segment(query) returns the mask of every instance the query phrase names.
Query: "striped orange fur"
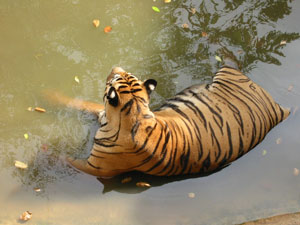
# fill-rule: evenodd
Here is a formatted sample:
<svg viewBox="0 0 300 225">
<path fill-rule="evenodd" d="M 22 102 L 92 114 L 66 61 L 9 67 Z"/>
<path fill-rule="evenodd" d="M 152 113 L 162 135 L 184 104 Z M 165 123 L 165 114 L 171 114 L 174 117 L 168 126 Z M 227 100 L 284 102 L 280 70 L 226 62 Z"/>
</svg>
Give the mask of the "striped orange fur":
<svg viewBox="0 0 300 225">
<path fill-rule="evenodd" d="M 161 107 L 154 111 L 149 108 L 150 94 L 156 86 L 156 81 L 152 80 L 141 81 L 134 76 L 119 68 L 114 69 L 108 78 L 104 96 L 104 104 L 105 110 L 100 112 L 99 121 L 101 125 L 95 136 L 94 144 L 89 157 L 85 159 L 79 159 L 69 158 L 70 163 L 77 169 L 96 176 L 114 176 L 121 173 L 135 170 L 153 175 L 164 176 L 210 172 L 223 167 L 246 153 L 260 143 L 271 129 L 286 118 L 289 114 L 289 110 L 283 108 L 277 104 L 267 92 L 239 71 L 229 67 L 223 67 L 216 74 L 211 85 L 194 85 L 184 90 L 165 102 Z"/>
</svg>

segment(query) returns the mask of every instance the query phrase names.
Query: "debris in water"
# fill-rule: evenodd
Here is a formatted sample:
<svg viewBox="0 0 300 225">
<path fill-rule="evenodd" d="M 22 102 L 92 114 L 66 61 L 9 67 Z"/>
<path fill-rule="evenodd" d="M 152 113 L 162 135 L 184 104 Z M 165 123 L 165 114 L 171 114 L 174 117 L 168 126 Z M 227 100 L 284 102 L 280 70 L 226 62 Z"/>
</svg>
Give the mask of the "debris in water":
<svg viewBox="0 0 300 225">
<path fill-rule="evenodd" d="M 28 167 L 28 165 L 20 161 L 15 160 L 15 167 L 22 169 L 27 169 Z"/>
<path fill-rule="evenodd" d="M 150 187 L 152 186 L 148 183 L 144 182 L 137 182 L 136 185 L 138 187 Z"/>
<path fill-rule="evenodd" d="M 49 151 L 48 150 L 48 145 L 46 144 L 42 144 L 41 149 L 45 152 Z"/>
<path fill-rule="evenodd" d="M 293 86 L 293 85 L 290 85 L 288 88 L 289 93 L 291 90 L 292 92 Z"/>
<path fill-rule="evenodd" d="M 34 111 L 33 107 L 29 107 L 28 106 L 27 111 Z"/>
<path fill-rule="evenodd" d="M 36 192 L 40 192 L 42 190 L 39 188 L 34 188 L 35 193 Z"/>
<path fill-rule="evenodd" d="M 201 33 L 202 37 L 207 37 L 208 35 L 206 32 L 202 31 Z"/>
<path fill-rule="evenodd" d="M 99 27 L 100 23 L 100 20 L 96 19 L 94 19 L 93 22 L 93 24 L 96 28 Z"/>
<path fill-rule="evenodd" d="M 112 31 L 112 27 L 111 26 L 107 26 L 104 28 L 104 32 L 107 33 L 108 33 Z"/>
<path fill-rule="evenodd" d="M 217 61 L 222 62 L 222 59 L 218 56 L 216 54 L 215 58 Z"/>
<path fill-rule="evenodd" d="M 300 175 L 299 174 L 299 169 L 295 168 L 294 169 L 293 175 L 294 174 L 296 176 Z"/>
<path fill-rule="evenodd" d="M 164 0 L 165 3 L 170 3 L 172 1 L 170 0 Z"/>
<path fill-rule="evenodd" d="M 30 138 L 29 137 L 29 136 L 26 132 L 24 135 L 25 140 L 26 139 Z"/>
<path fill-rule="evenodd" d="M 128 183 L 132 180 L 132 177 L 127 177 L 123 179 L 122 179 L 121 183 L 123 184 Z"/>
<path fill-rule="evenodd" d="M 183 23 L 185 24 L 182 24 L 182 28 L 187 29 L 189 28 L 189 25 L 187 23 Z"/>
<path fill-rule="evenodd" d="M 77 76 L 74 77 L 75 82 L 80 83 L 79 77 Z"/>
<path fill-rule="evenodd" d="M 281 144 L 282 140 L 283 139 L 279 138 L 276 140 L 276 144 Z"/>
<path fill-rule="evenodd" d="M 45 113 L 46 111 L 44 108 L 36 107 L 33 109 L 36 111 Z"/>
<path fill-rule="evenodd" d="M 262 152 L 262 154 L 264 157 L 267 153 L 267 150 L 264 149 Z"/>
<path fill-rule="evenodd" d="M 284 40 L 280 42 L 280 45 L 286 45 L 288 43 L 286 42 L 288 41 Z"/>
<path fill-rule="evenodd" d="M 28 211 L 23 212 L 20 216 L 20 220 L 25 221 L 27 221 L 31 219 L 32 217 L 32 213 Z"/>
<path fill-rule="evenodd" d="M 195 14 L 196 12 L 196 8 L 191 8 L 190 10 L 192 14 Z"/>
<path fill-rule="evenodd" d="M 191 192 L 188 194 L 189 199 L 190 198 L 195 198 L 195 193 Z"/>
<path fill-rule="evenodd" d="M 160 12 L 160 9 L 158 7 L 154 6 L 152 6 L 152 9 L 156 12 Z"/>
</svg>

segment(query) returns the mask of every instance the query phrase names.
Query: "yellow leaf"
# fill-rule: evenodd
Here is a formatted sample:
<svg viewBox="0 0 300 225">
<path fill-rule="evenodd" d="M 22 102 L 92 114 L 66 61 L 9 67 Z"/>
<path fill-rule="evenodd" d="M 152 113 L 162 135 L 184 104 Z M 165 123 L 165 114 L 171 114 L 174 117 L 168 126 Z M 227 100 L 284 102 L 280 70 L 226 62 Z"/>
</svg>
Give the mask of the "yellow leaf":
<svg viewBox="0 0 300 225">
<path fill-rule="evenodd" d="M 26 132 L 24 135 L 25 140 L 26 139 L 30 138 L 29 137 L 29 136 Z"/>
<path fill-rule="evenodd" d="M 217 61 L 222 62 L 222 59 L 218 56 L 216 54 L 215 58 Z"/>
<path fill-rule="evenodd" d="M 185 24 L 182 24 L 182 28 L 187 29 L 189 28 L 189 25 L 187 23 L 183 23 Z"/>
<path fill-rule="evenodd" d="M 132 179 L 132 177 L 127 177 L 123 179 L 122 179 L 121 183 L 124 184 L 130 182 Z"/>
<path fill-rule="evenodd" d="M 285 40 L 284 40 L 280 42 L 280 45 L 286 45 L 287 41 Z"/>
<path fill-rule="evenodd" d="M 20 161 L 17 161 L 16 159 L 15 163 L 15 167 L 22 169 L 27 169 L 28 167 L 28 165 Z"/>
<path fill-rule="evenodd" d="M 32 213 L 28 211 L 23 212 L 20 216 L 20 220 L 25 221 L 30 220 L 32 217 Z"/>
<path fill-rule="evenodd" d="M 97 28 L 98 26 L 99 28 L 100 22 L 98 19 L 94 19 L 93 21 L 93 25 Z"/>
<path fill-rule="evenodd" d="M 148 183 L 144 182 L 137 182 L 136 185 L 138 187 L 150 187 L 152 186 Z"/>
<path fill-rule="evenodd" d="M 75 82 L 80 83 L 80 81 L 78 77 L 79 76 L 75 76 L 74 78 Z"/>
<path fill-rule="evenodd" d="M 267 154 L 267 150 L 263 150 L 262 153 L 263 157 L 264 156 Z"/>
<path fill-rule="evenodd" d="M 36 106 L 34 110 L 39 112 L 43 112 L 43 113 L 47 111 L 43 108 L 37 107 Z"/>
<path fill-rule="evenodd" d="M 172 1 L 170 0 L 164 0 L 165 3 L 170 3 Z"/>
</svg>

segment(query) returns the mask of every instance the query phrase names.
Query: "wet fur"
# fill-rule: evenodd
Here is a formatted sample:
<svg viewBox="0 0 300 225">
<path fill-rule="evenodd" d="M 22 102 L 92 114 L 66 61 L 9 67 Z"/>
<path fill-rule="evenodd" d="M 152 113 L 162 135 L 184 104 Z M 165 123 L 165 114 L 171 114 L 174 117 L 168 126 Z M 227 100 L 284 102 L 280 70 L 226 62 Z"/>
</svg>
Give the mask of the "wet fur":
<svg viewBox="0 0 300 225">
<path fill-rule="evenodd" d="M 194 85 L 184 90 L 165 102 L 160 108 L 153 112 L 149 108 L 150 95 L 157 83 L 153 80 L 142 81 L 120 68 L 115 68 L 107 79 L 107 84 L 104 96 L 104 105 L 105 111 L 100 112 L 99 121 L 101 125 L 95 136 L 94 144 L 88 159 L 80 159 L 68 158 L 69 162 L 77 169 L 96 176 L 114 176 L 124 172 L 137 171 L 153 175 L 164 176 L 187 174 L 205 173 L 219 169 L 240 157 L 260 143 L 271 129 L 289 115 L 289 110 L 283 108 L 277 104 L 267 92 L 239 71 L 229 67 L 223 67 L 215 76 L 212 83 L 208 85 Z M 96 104 L 91 108 L 86 110 L 98 113 L 103 109 L 102 105 Z"/>
</svg>

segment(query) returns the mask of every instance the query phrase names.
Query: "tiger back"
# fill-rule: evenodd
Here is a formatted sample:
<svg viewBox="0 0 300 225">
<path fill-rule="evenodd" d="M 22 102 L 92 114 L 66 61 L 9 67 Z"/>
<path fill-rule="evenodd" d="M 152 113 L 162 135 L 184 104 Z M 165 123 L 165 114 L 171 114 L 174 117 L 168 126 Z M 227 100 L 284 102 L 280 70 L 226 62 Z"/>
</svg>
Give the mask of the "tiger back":
<svg viewBox="0 0 300 225">
<path fill-rule="evenodd" d="M 94 146 L 88 159 L 70 159 L 71 164 L 82 171 L 98 176 L 113 176 L 121 173 L 135 170 L 154 175 L 165 176 L 184 174 L 207 173 L 223 167 L 246 153 L 260 143 L 271 129 L 289 115 L 289 110 L 283 108 L 277 104 L 267 92 L 239 71 L 229 67 L 223 67 L 215 76 L 212 83 L 208 85 L 194 85 L 184 90 L 165 102 L 162 106 L 153 112 L 149 109 L 150 94 L 155 89 L 156 81 L 150 79 L 143 82 L 139 80 L 134 76 L 125 72 L 109 75 L 104 97 L 105 111 L 100 114 L 99 121 L 101 125 L 96 134 Z"/>
</svg>

